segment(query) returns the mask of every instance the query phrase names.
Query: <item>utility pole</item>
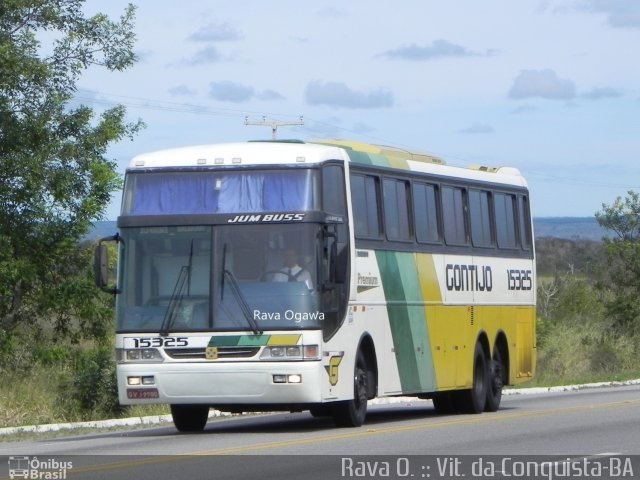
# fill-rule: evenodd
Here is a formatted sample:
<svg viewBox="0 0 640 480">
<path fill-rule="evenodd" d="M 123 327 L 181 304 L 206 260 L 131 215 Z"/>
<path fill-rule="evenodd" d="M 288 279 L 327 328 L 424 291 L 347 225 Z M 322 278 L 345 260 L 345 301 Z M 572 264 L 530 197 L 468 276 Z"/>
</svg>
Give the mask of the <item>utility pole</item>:
<svg viewBox="0 0 640 480">
<path fill-rule="evenodd" d="M 263 115 L 262 120 L 258 121 L 253 121 L 246 117 L 244 124 L 246 125 L 263 126 L 267 126 L 271 127 L 272 131 L 272 139 L 276 141 L 277 133 L 277 128 L 281 126 L 300 126 L 304 125 L 303 116 L 300 116 L 298 121 L 287 121 L 269 120 Z"/>
</svg>

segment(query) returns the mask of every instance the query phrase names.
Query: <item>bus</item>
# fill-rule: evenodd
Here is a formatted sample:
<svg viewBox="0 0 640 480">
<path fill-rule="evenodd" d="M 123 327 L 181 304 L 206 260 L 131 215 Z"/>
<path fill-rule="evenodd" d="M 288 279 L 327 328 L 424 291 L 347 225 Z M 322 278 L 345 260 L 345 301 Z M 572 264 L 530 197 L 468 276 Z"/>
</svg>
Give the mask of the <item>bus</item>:
<svg viewBox="0 0 640 480">
<path fill-rule="evenodd" d="M 116 294 L 116 352 L 119 401 L 123 404 L 168 404 L 178 431 L 204 430 L 211 408 L 229 412 L 309 410 L 314 416 L 331 416 L 337 426 L 356 427 L 364 424 L 368 401 L 377 397 L 409 396 L 432 400 L 437 413 L 477 413 L 499 409 L 503 387 L 531 379 L 535 372 L 536 275 L 529 193 L 526 181 L 515 167 L 450 167 L 440 158 L 422 153 L 343 140 L 253 141 L 171 149 L 135 156 L 127 167 L 117 235 L 100 240 L 96 250 L 96 282 L 103 290 Z"/>
</svg>

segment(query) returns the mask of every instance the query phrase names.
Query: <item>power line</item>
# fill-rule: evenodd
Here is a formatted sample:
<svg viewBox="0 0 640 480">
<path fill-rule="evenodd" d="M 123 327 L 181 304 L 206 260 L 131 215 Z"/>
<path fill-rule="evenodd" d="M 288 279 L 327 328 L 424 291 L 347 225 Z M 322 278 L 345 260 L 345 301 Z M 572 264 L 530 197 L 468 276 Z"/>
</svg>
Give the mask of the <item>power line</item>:
<svg viewBox="0 0 640 480">
<path fill-rule="evenodd" d="M 213 108 L 194 104 L 151 99 L 140 97 L 114 94 L 89 90 L 82 90 L 75 95 L 74 99 L 91 103 L 106 105 L 122 104 L 126 106 L 134 107 L 144 109 L 186 113 L 210 115 L 221 116 L 238 116 L 245 117 L 249 115 L 254 115 L 288 117 L 293 117 L 294 115 L 288 114 L 264 112 L 217 107 Z"/>
<path fill-rule="evenodd" d="M 235 109 L 219 107 L 214 108 L 186 103 L 174 102 L 100 92 L 89 90 L 80 90 L 73 99 L 77 101 L 112 106 L 119 104 L 142 109 L 180 113 L 227 117 L 241 117 L 245 119 L 245 125 L 268 126 L 272 127 L 272 138 L 276 139 L 277 127 L 286 125 L 305 126 L 304 117 L 283 113 L 270 113 Z M 585 186 L 604 188 L 637 188 L 610 182 L 585 180 L 574 177 L 559 176 L 549 172 L 539 172 L 524 167 L 523 172 L 528 179 L 536 178 L 551 182 L 568 185 Z M 413 151 L 418 151 L 424 149 L 396 143 L 383 138 L 358 132 L 354 130 L 312 118 L 305 117 L 314 124 L 326 126 L 336 130 L 366 138 L 375 143 L 384 144 Z M 435 155 L 450 160 L 470 162 L 459 155 L 434 152 Z M 272 120 L 273 117 L 297 117 L 298 121 Z M 248 119 L 249 115 L 263 116 L 261 121 L 252 121 Z M 313 133 L 313 128 L 304 129 Z"/>
</svg>

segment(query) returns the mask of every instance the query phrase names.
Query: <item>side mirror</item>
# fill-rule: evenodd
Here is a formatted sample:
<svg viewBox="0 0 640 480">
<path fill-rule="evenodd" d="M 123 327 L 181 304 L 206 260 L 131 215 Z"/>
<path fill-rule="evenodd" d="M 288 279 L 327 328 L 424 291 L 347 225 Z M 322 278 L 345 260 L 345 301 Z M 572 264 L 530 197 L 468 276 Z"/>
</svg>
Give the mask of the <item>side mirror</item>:
<svg viewBox="0 0 640 480">
<path fill-rule="evenodd" d="M 107 244 L 108 243 L 119 243 L 121 240 L 119 234 L 114 235 L 100 239 L 94 253 L 94 278 L 96 286 L 107 293 L 115 294 L 120 293 L 115 280 L 111 283 L 110 278 L 109 250 Z M 110 286 L 112 284 L 115 286 Z"/>
</svg>

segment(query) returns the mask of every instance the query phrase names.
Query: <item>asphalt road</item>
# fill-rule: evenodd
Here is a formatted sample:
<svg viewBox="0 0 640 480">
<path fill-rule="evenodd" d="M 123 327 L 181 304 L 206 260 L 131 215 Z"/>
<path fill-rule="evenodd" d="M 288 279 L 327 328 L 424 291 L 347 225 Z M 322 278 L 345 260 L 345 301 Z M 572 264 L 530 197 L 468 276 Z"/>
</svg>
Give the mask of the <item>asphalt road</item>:
<svg viewBox="0 0 640 480">
<path fill-rule="evenodd" d="M 284 479 L 329 478 L 387 478 L 413 477 L 418 478 L 461 478 L 464 471 L 467 478 L 499 478 L 489 462 L 479 466 L 477 458 L 497 459 L 498 471 L 505 473 L 504 458 L 525 459 L 531 457 L 536 462 L 543 462 L 555 455 L 554 460 L 614 458 L 618 469 L 598 478 L 640 478 L 640 386 L 590 389 L 573 392 L 504 396 L 499 412 L 479 415 L 435 415 L 431 401 L 417 401 L 371 406 L 365 426 L 354 429 L 336 429 L 329 419 L 316 419 L 305 413 L 246 416 L 211 420 L 202 434 L 180 434 L 172 427 L 104 433 L 47 440 L 0 444 L 0 478 L 8 477 L 8 457 L 26 456 L 38 459 L 50 473 L 67 460 L 73 464 L 65 473 L 67 478 L 181 478 L 188 479 L 279 478 Z M 586 478 L 588 464 L 584 464 L 574 477 Z M 639 455 L 627 462 L 628 455 Z"/>
</svg>

